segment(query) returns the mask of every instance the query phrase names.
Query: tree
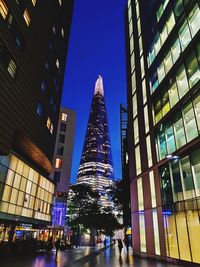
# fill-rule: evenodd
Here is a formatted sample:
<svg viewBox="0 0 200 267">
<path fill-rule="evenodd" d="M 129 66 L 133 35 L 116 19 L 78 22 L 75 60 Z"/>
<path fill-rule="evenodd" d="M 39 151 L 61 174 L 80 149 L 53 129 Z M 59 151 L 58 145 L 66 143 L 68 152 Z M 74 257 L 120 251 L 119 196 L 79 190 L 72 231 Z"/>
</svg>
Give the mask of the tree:
<svg viewBox="0 0 200 267">
<path fill-rule="evenodd" d="M 89 185 L 81 184 L 77 184 L 79 185 L 74 185 L 70 187 L 71 192 L 70 197 L 68 201 L 68 210 L 67 215 L 69 219 L 67 223 L 71 225 L 75 229 L 77 230 L 77 240 L 81 239 L 80 238 L 81 230 L 81 225 L 83 229 L 94 229 L 102 231 L 106 234 L 111 235 L 115 229 L 119 228 L 120 226 L 111 209 L 107 208 L 108 209 L 101 207 L 99 199 L 100 197 L 98 192 L 93 191 Z"/>
<path fill-rule="evenodd" d="M 112 201 L 113 201 L 115 208 L 119 213 L 123 214 L 123 223 L 125 227 L 129 225 L 130 225 L 131 219 L 130 200 L 130 185 L 128 181 L 124 179 L 121 180 L 117 182 L 110 188 L 109 193 L 110 196 Z"/>
</svg>

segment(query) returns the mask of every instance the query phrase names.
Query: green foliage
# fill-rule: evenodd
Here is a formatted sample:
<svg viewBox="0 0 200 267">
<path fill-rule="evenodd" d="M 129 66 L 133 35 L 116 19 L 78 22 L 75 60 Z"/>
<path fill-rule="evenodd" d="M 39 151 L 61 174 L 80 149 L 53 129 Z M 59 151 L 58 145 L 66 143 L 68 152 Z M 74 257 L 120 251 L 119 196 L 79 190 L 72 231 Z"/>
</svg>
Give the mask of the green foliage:
<svg viewBox="0 0 200 267">
<path fill-rule="evenodd" d="M 99 203 L 99 194 L 93 191 L 90 186 L 81 184 L 82 185 L 73 185 L 70 189 L 74 192 L 68 204 L 68 213 L 69 221 L 72 227 L 77 227 L 80 233 L 80 225 L 82 225 L 82 228 L 94 228 L 102 231 L 107 234 L 111 235 L 114 230 L 120 227 L 120 226 L 111 210 L 109 208 L 105 209 L 102 208 Z"/>
</svg>

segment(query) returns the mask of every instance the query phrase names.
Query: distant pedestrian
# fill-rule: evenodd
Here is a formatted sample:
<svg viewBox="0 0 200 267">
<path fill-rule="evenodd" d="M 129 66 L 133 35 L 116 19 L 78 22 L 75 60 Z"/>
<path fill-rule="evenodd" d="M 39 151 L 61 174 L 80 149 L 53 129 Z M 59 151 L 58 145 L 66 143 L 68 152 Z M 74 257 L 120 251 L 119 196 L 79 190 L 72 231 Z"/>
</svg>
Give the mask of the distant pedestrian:
<svg viewBox="0 0 200 267">
<path fill-rule="evenodd" d="M 61 244 L 60 243 L 60 239 L 58 238 L 55 243 L 56 253 L 56 258 L 57 256 L 58 251 L 60 248 Z"/>
<path fill-rule="evenodd" d="M 118 246 L 120 254 L 121 257 L 122 247 L 123 249 L 123 244 L 121 239 L 118 239 Z"/>
<path fill-rule="evenodd" d="M 128 235 L 126 235 L 124 240 L 125 246 L 126 244 L 127 253 L 128 255 L 129 251 L 130 241 Z"/>
</svg>

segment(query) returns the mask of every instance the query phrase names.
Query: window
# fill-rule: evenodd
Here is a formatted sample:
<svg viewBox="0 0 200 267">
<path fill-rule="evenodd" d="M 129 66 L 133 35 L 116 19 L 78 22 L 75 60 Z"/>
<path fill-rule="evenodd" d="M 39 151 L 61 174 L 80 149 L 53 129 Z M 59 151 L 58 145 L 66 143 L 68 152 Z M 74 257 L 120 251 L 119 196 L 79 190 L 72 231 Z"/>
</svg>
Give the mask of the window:
<svg viewBox="0 0 200 267">
<path fill-rule="evenodd" d="M 171 52 L 170 52 L 165 56 L 164 61 L 166 73 L 170 70 L 173 65 L 172 59 Z"/>
<path fill-rule="evenodd" d="M 29 13 L 27 9 L 25 9 L 23 15 L 23 17 L 25 21 L 27 26 L 29 26 L 31 21 L 30 18 L 30 17 Z"/>
<path fill-rule="evenodd" d="M 129 6 L 128 11 L 128 20 L 130 21 L 132 18 L 132 10 L 131 6 Z"/>
<path fill-rule="evenodd" d="M 5 20 L 8 14 L 8 8 L 5 3 L 4 0 L 0 0 L 0 13 L 4 20 Z"/>
<path fill-rule="evenodd" d="M 61 123 L 60 127 L 60 131 L 66 132 L 66 124 L 65 123 Z"/>
<path fill-rule="evenodd" d="M 176 38 L 173 43 L 171 49 L 171 51 L 174 64 L 179 57 L 181 52 L 180 43 L 178 38 Z"/>
<path fill-rule="evenodd" d="M 141 34 L 141 26 L 140 17 L 137 22 L 138 32 L 138 36 L 142 35 Z"/>
<path fill-rule="evenodd" d="M 163 95 L 162 100 L 162 113 L 164 117 L 167 113 L 168 113 L 170 109 L 169 98 L 168 92 L 167 92 Z"/>
<path fill-rule="evenodd" d="M 50 118 L 48 116 L 47 120 L 46 125 L 49 130 L 52 135 L 53 133 L 53 124 Z"/>
<path fill-rule="evenodd" d="M 59 134 L 59 143 L 64 143 L 65 141 L 65 135 L 61 134 Z"/>
<path fill-rule="evenodd" d="M 181 172 L 183 180 L 183 191 L 184 199 L 189 199 L 195 197 L 194 188 L 194 184 L 191 170 L 189 156 L 186 156 L 180 160 L 181 166 Z"/>
<path fill-rule="evenodd" d="M 165 72 L 164 65 L 165 64 L 161 63 L 157 70 L 158 74 L 158 79 L 160 84 L 161 82 L 165 76 Z"/>
<path fill-rule="evenodd" d="M 132 54 L 134 47 L 133 35 L 131 35 L 130 40 L 130 54 Z"/>
<path fill-rule="evenodd" d="M 41 103 L 39 103 L 37 109 L 37 113 L 41 118 L 43 115 L 43 107 Z"/>
<path fill-rule="evenodd" d="M 134 71 L 131 76 L 132 84 L 132 95 L 135 93 L 136 89 L 136 82 L 135 71 Z"/>
<path fill-rule="evenodd" d="M 189 15 L 189 20 L 190 28 L 192 33 L 192 37 L 193 36 L 197 33 L 200 28 L 199 19 L 200 16 L 200 12 L 198 4 L 196 4 L 192 10 Z"/>
<path fill-rule="evenodd" d="M 146 239 L 145 226 L 145 222 L 144 213 L 140 213 L 139 216 L 139 221 L 140 237 L 140 249 L 142 252 L 146 252 Z"/>
<path fill-rule="evenodd" d="M 133 119 L 137 114 L 137 94 L 135 93 L 133 97 Z"/>
<path fill-rule="evenodd" d="M 196 118 L 199 132 L 200 134 L 200 96 L 199 94 L 196 98 L 195 96 L 194 102 L 194 106 Z"/>
<path fill-rule="evenodd" d="M 186 68 L 189 80 L 189 84 L 191 88 L 194 84 L 196 84 L 200 78 L 200 72 L 196 56 L 194 51 L 193 51 L 186 60 Z"/>
<path fill-rule="evenodd" d="M 197 150 L 193 152 L 191 156 L 192 171 L 194 179 L 195 188 L 196 194 L 196 196 L 200 196 L 200 150 Z"/>
<path fill-rule="evenodd" d="M 184 50 L 190 42 L 191 41 L 191 37 L 188 25 L 186 20 L 185 20 L 179 31 L 179 35 L 181 43 L 182 50 Z"/>
<path fill-rule="evenodd" d="M 60 67 L 60 64 L 58 59 L 56 59 L 56 66 L 59 70 Z"/>
<path fill-rule="evenodd" d="M 142 55 L 143 51 L 142 38 L 142 36 L 140 36 L 139 41 L 139 45 L 140 57 Z"/>
<path fill-rule="evenodd" d="M 135 118 L 133 125 L 134 129 L 134 142 L 136 145 L 139 141 L 139 133 L 138 122 L 138 118 Z"/>
<path fill-rule="evenodd" d="M 58 155 L 62 156 L 64 151 L 64 147 L 62 146 L 58 146 L 57 149 L 57 155 Z"/>
<path fill-rule="evenodd" d="M 60 7 L 62 4 L 62 0 L 58 0 Z"/>
<path fill-rule="evenodd" d="M 138 19 L 140 15 L 139 8 L 139 4 L 137 0 L 136 5 L 136 15 L 137 19 Z"/>
<path fill-rule="evenodd" d="M 155 209 L 154 208 L 152 212 L 153 214 L 153 223 L 154 237 L 155 251 L 156 255 L 160 255 L 160 245 L 159 230 L 158 218 L 157 214 L 157 210 Z"/>
<path fill-rule="evenodd" d="M 194 113 L 193 107 L 192 103 L 189 103 L 183 108 L 184 120 L 186 128 L 186 134 L 187 140 L 188 142 L 192 140 L 193 139 L 198 136 L 198 132 L 195 118 Z"/>
<path fill-rule="evenodd" d="M 62 37 L 64 37 L 65 33 L 64 35 L 64 29 L 62 27 L 61 32 Z"/>
<path fill-rule="evenodd" d="M 143 79 L 142 83 L 142 87 L 143 101 L 143 106 L 145 104 L 147 100 L 146 87 L 146 81 L 147 80 Z"/>
<path fill-rule="evenodd" d="M 150 186 L 151 196 L 152 208 L 156 207 L 157 203 L 156 205 L 156 197 L 155 188 L 154 173 L 152 170 L 149 174 Z"/>
<path fill-rule="evenodd" d="M 189 89 L 188 84 L 186 73 L 184 66 L 182 65 L 177 72 L 176 77 L 178 87 L 180 98 L 181 98 L 186 94 Z"/>
<path fill-rule="evenodd" d="M 132 53 L 131 58 L 131 71 L 132 73 L 135 68 L 135 58 L 134 53 Z"/>
<path fill-rule="evenodd" d="M 35 7 L 37 0 L 32 0 L 33 7 L 34 5 Z"/>
<path fill-rule="evenodd" d="M 165 135 L 164 131 L 161 131 L 158 136 L 159 148 L 159 152 L 160 158 L 161 160 L 166 157 L 167 151 L 166 144 Z"/>
<path fill-rule="evenodd" d="M 142 178 L 139 178 L 137 181 L 137 186 L 138 202 L 138 210 L 140 211 L 144 210 L 144 206 L 143 191 Z"/>
<path fill-rule="evenodd" d="M 161 33 L 161 39 L 163 45 L 168 36 L 167 29 L 168 28 L 164 25 L 163 29 Z"/>
<path fill-rule="evenodd" d="M 161 4 L 157 12 L 156 11 L 157 19 L 158 23 L 164 11 L 163 8 L 162 4 Z"/>
<path fill-rule="evenodd" d="M 151 167 L 153 162 L 152 161 L 152 155 L 151 144 L 150 135 L 148 135 L 146 139 L 146 145 L 147 151 L 148 165 L 149 169 Z"/>
<path fill-rule="evenodd" d="M 42 81 L 41 85 L 41 89 L 44 93 L 46 90 L 47 86 L 45 81 Z"/>
<path fill-rule="evenodd" d="M 63 112 L 61 114 L 61 120 L 66 122 L 67 120 L 67 114 Z"/>
<path fill-rule="evenodd" d="M 170 124 L 169 126 L 166 127 L 166 139 L 168 154 L 169 154 L 173 153 L 176 149 L 175 140 L 173 128 Z"/>
<path fill-rule="evenodd" d="M 166 23 L 167 25 L 168 33 L 170 33 L 173 28 L 175 24 L 175 19 L 174 14 L 172 11 Z"/>
<path fill-rule="evenodd" d="M 62 159 L 58 158 L 56 158 L 55 163 L 55 168 L 57 169 L 62 167 Z"/>
<path fill-rule="evenodd" d="M 129 23 L 129 36 L 131 36 L 133 32 L 133 31 L 132 18 Z"/>
<path fill-rule="evenodd" d="M 155 42 L 154 46 L 155 50 L 155 52 L 157 55 L 161 47 L 161 45 L 159 33 L 158 32 L 155 38 Z"/>
<path fill-rule="evenodd" d="M 144 108 L 144 115 L 145 129 L 145 133 L 149 132 L 149 122 L 148 109 L 147 104 Z"/>
<path fill-rule="evenodd" d="M 183 5 L 182 0 L 176 0 L 175 3 L 174 10 L 176 17 L 178 17 L 182 14 L 183 10 Z"/>
<path fill-rule="evenodd" d="M 181 117 L 180 116 L 175 120 L 174 125 L 175 136 L 177 148 L 179 148 L 186 144 L 186 139 L 184 130 L 183 121 Z"/>
<path fill-rule="evenodd" d="M 135 154 L 136 168 L 136 175 L 139 175 L 141 172 L 141 165 L 140 150 L 140 146 L 138 145 L 135 149 Z"/>
<path fill-rule="evenodd" d="M 144 74 L 145 76 L 144 62 L 144 57 L 142 56 L 140 60 L 141 70 L 141 77 L 143 80 Z"/>
<path fill-rule="evenodd" d="M 161 103 L 160 99 L 159 101 L 158 99 L 154 106 L 155 118 L 156 123 L 158 123 L 162 118 Z"/>
<path fill-rule="evenodd" d="M 54 174 L 54 181 L 58 183 L 60 180 L 61 172 L 59 172 L 55 171 Z"/>
<path fill-rule="evenodd" d="M 170 106 L 172 107 L 179 101 L 178 92 L 177 88 L 176 83 L 173 83 L 170 87 L 168 93 L 169 91 L 169 96 Z"/>
<path fill-rule="evenodd" d="M 12 77 L 13 78 L 14 78 L 16 73 L 17 67 L 15 63 L 11 58 L 7 69 L 7 70 Z"/>
</svg>

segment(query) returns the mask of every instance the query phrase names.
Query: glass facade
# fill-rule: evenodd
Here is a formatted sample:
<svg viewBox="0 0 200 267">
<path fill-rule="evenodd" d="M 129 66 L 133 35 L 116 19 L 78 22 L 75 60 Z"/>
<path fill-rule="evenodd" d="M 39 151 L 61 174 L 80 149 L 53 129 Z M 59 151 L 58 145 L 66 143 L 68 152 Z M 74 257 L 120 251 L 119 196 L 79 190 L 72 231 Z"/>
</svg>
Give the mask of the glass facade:
<svg viewBox="0 0 200 267">
<path fill-rule="evenodd" d="M 167 256 L 193 262 L 200 263 L 199 245 L 198 244 L 200 237 L 199 210 L 200 182 L 200 151 L 199 149 L 183 157 L 179 158 L 173 158 L 165 165 L 160 168 L 159 172 L 161 181 L 163 209 L 163 217 L 165 224 L 165 231 L 167 250 Z"/>
<path fill-rule="evenodd" d="M 51 209 L 53 202 L 54 184 L 46 178 L 40 174 L 14 155 L 6 156 L 0 156 L 0 213 L 7 213 L 13 215 L 21 216 L 50 222 L 51 220 Z"/>
</svg>

